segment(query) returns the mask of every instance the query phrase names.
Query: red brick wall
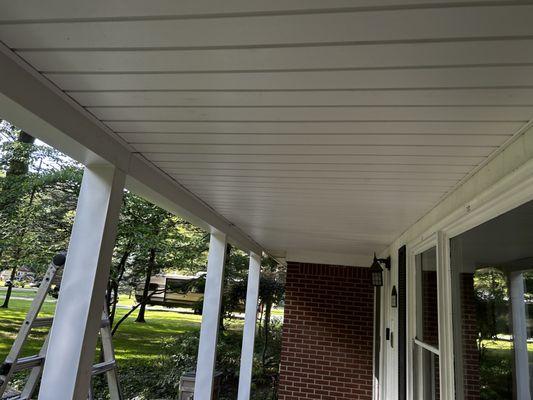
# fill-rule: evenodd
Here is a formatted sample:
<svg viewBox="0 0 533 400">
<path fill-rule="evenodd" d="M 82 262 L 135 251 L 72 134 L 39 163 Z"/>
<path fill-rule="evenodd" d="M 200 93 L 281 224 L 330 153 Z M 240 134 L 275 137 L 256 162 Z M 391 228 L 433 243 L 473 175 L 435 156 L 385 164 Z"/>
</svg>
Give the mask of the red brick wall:
<svg viewBox="0 0 533 400">
<path fill-rule="evenodd" d="M 422 289 L 423 305 L 422 303 L 423 311 L 423 322 L 422 326 L 423 330 L 422 338 L 424 342 L 438 347 L 438 299 L 437 276 L 436 271 L 422 271 Z"/>
<path fill-rule="evenodd" d="M 354 399 L 370 400 L 372 396 L 373 326 L 373 311 L 374 293 L 368 268 L 294 263 L 289 263 L 287 270 L 286 297 L 280 377 L 279 400 L 289 400 L 310 399 L 319 400 Z"/>
<path fill-rule="evenodd" d="M 422 271 L 423 320 L 422 322 L 423 332 L 423 341 L 438 347 L 438 298 L 437 275 L 436 271 Z M 439 363 L 439 357 L 435 356 L 434 359 L 435 385 L 435 398 L 436 400 L 440 399 L 440 386 Z"/>
<path fill-rule="evenodd" d="M 478 331 L 474 289 L 473 274 L 463 273 L 461 276 L 460 286 L 461 294 L 461 314 L 462 334 L 463 368 L 464 400 L 480 400 L 480 367 L 479 352 L 477 346 Z"/>
</svg>

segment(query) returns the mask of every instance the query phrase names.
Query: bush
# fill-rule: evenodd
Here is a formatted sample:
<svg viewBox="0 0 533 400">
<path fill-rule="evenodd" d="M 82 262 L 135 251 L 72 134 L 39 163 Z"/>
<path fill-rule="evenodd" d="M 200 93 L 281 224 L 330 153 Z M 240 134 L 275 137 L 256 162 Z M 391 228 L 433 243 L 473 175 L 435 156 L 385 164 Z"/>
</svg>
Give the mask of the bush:
<svg viewBox="0 0 533 400">
<path fill-rule="evenodd" d="M 199 332 L 187 332 L 168 339 L 163 344 L 160 356 L 152 361 L 140 359 L 122 360 L 119 364 L 119 375 L 125 399 L 147 400 L 152 399 L 173 399 L 178 397 L 180 379 L 183 374 L 195 370 L 199 341 Z M 265 365 L 262 364 L 264 339 L 259 334 L 256 339 L 252 387 L 252 400 L 277 400 L 277 386 L 281 345 L 281 323 L 273 323 L 265 358 Z M 216 369 L 222 373 L 220 400 L 234 400 L 237 396 L 242 338 L 242 331 L 236 331 L 228 330 L 220 333 L 217 349 L 217 362 Z M 106 386 L 105 377 L 100 377 L 94 382 L 96 399 L 106 399 Z"/>
<path fill-rule="evenodd" d="M 161 395 L 176 396 L 178 392 L 179 380 L 183 373 L 195 370 L 199 340 L 198 333 L 185 333 L 168 341 L 165 345 L 161 368 L 164 373 L 157 383 L 157 387 L 162 389 Z M 220 333 L 217 348 L 217 358 L 216 369 L 222 373 L 220 400 L 234 400 L 237 396 L 241 353 L 242 333 L 229 330 Z M 274 335 L 269 339 L 269 346 L 266 359 L 268 360 L 264 368 L 261 362 L 263 350 L 261 338 L 257 338 L 254 357 L 253 388 L 252 400 L 272 400 L 276 398 L 275 382 L 277 384 L 281 330 L 279 323 L 273 331 Z"/>
<path fill-rule="evenodd" d="M 179 389 L 179 382 L 182 375 L 187 372 L 195 370 L 196 364 L 197 354 L 199 343 L 199 332 L 188 332 L 167 340 L 163 347 L 163 352 L 159 366 L 162 372 L 155 383 L 160 390 L 167 395 L 177 397 Z"/>
<path fill-rule="evenodd" d="M 480 398 L 483 400 L 503 400 L 512 398 L 513 388 L 513 379 L 512 375 L 513 367 L 513 359 L 512 350 L 508 349 L 504 350 L 484 348 L 480 355 Z"/>
</svg>

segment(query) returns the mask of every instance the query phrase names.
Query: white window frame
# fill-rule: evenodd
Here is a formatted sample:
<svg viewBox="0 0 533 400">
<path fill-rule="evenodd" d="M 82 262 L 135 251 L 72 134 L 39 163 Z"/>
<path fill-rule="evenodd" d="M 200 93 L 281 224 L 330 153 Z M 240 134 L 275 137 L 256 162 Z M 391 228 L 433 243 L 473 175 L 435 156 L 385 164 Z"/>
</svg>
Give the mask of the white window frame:
<svg viewBox="0 0 533 400">
<path fill-rule="evenodd" d="M 413 347 L 416 331 L 416 300 L 415 255 L 420 253 L 436 245 L 437 249 L 437 265 L 439 292 L 438 297 L 439 317 L 439 345 L 440 399 L 455 399 L 455 383 L 452 302 L 450 255 L 450 239 L 496 217 L 533 200 L 533 159 L 521 167 L 506 176 L 486 190 L 476 196 L 469 202 L 450 214 L 445 218 L 438 221 L 427 231 L 407 243 L 407 341 L 407 398 L 414 400 L 414 390 Z"/>
<path fill-rule="evenodd" d="M 422 381 L 421 376 L 414 376 L 415 356 L 415 348 L 424 348 L 439 357 L 439 375 L 440 399 L 454 399 L 455 388 L 454 369 L 452 304 L 449 240 L 447 235 L 440 230 L 415 243 L 411 244 L 408 248 L 408 275 L 407 279 L 408 293 L 408 315 L 407 319 L 408 333 L 407 369 L 408 373 L 407 398 L 414 399 L 415 393 L 420 393 L 422 389 Z M 436 251 L 437 284 L 438 290 L 438 333 L 439 345 L 438 349 L 417 339 L 416 335 L 417 329 L 417 313 L 416 309 L 417 303 L 417 279 L 416 256 L 434 247 Z M 418 357 L 417 364 L 421 366 L 421 351 L 416 352 Z"/>
</svg>

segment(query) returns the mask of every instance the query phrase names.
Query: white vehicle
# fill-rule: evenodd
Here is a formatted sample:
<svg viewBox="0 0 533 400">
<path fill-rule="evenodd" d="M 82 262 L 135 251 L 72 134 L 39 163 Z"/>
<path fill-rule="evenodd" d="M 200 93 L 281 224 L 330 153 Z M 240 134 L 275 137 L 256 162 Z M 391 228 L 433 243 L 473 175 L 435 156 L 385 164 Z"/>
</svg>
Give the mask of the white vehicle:
<svg viewBox="0 0 533 400">
<path fill-rule="evenodd" d="M 152 305 L 161 305 L 167 307 L 180 307 L 193 308 L 196 312 L 200 313 L 205 283 L 205 273 L 194 276 L 174 275 L 159 275 L 152 277 L 150 281 L 148 294 L 150 297 L 147 304 Z M 144 286 L 144 282 L 136 286 L 136 299 L 138 302 L 142 301 Z"/>
</svg>

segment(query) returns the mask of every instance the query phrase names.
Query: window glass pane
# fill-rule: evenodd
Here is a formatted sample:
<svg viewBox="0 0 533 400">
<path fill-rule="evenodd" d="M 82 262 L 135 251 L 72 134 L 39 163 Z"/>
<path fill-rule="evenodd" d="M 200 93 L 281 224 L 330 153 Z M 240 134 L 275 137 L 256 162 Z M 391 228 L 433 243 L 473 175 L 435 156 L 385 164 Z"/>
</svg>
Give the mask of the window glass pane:
<svg viewBox="0 0 533 400">
<path fill-rule="evenodd" d="M 481 225 L 450 240 L 452 280 L 456 400 L 530 400 L 533 390 L 533 203 L 528 203 Z"/>
<path fill-rule="evenodd" d="M 434 247 L 415 256 L 416 266 L 416 284 L 417 288 L 416 311 L 417 330 L 416 335 L 417 339 L 426 344 L 438 350 L 438 296 L 437 275 L 436 248 Z M 414 376 L 415 398 L 423 400 L 436 400 L 440 398 L 439 377 L 439 358 L 435 353 L 415 343 L 414 350 L 414 360 L 415 370 Z"/>
<path fill-rule="evenodd" d="M 533 395 L 533 269 L 523 273 L 524 283 L 524 301 L 526 317 L 526 332 L 528 355 L 528 367 L 530 390 L 530 394 Z"/>
<path fill-rule="evenodd" d="M 184 294 L 188 292 L 189 288 L 190 281 L 188 280 L 173 279 L 167 278 L 166 281 L 166 289 L 167 295 L 171 293 Z"/>
<path fill-rule="evenodd" d="M 417 255 L 417 274 L 418 286 L 417 317 L 417 338 L 422 341 L 438 348 L 438 297 L 437 278 L 436 251 L 435 247 Z"/>
<path fill-rule="evenodd" d="M 415 359 L 415 363 L 418 373 L 417 377 L 418 381 L 415 385 L 416 398 L 422 400 L 436 400 L 440 399 L 439 359 L 439 356 L 419 346 L 415 346 L 415 351 L 416 355 Z"/>
</svg>

